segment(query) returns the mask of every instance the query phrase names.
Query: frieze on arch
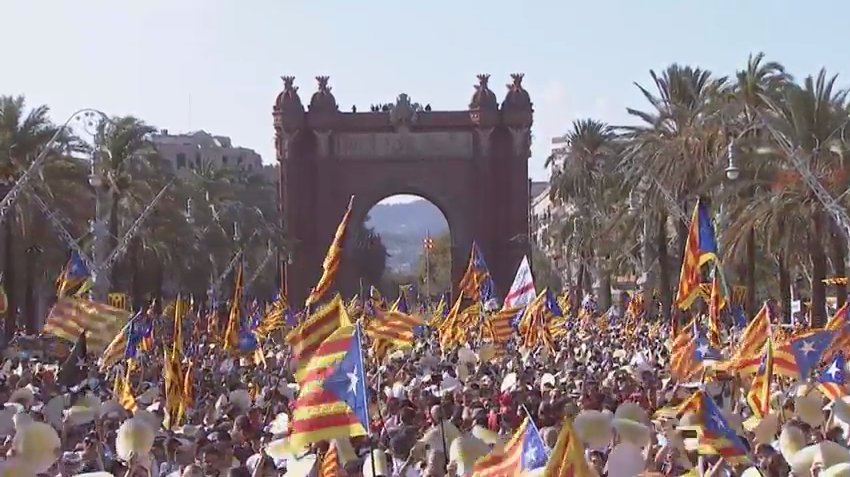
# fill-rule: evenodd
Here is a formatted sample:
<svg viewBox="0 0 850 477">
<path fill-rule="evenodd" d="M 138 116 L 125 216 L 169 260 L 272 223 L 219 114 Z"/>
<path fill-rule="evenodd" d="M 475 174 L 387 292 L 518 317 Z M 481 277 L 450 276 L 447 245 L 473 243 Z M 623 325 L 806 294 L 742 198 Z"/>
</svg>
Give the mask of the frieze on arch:
<svg viewBox="0 0 850 477">
<path fill-rule="evenodd" d="M 489 85 L 490 76 L 481 74 L 467 108 L 445 111 L 417 103 L 407 94 L 398 94 L 392 104 L 374 105 L 361 111 L 341 106 L 327 76 L 317 76 L 317 88 L 305 109 L 294 77 L 284 77 L 284 87 L 273 105 L 273 114 L 277 154 L 280 164 L 280 188 L 284 230 L 294 245 L 282 267 L 288 294 L 295 304 L 304 297 L 319 277 L 323 258 L 349 195 L 372 197 L 388 189 L 420 191 L 423 196 L 452 197 L 456 205 L 449 228 L 463 227 L 466 244 L 458 243 L 453 249 L 453 272 L 459 279 L 473 239 L 477 242 L 487 258 L 499 292 L 504 293 L 522 256 L 528 253 L 528 242 L 516 239 L 528 233 L 528 138 L 533 116 L 533 106 L 520 74 L 512 75 L 501 104 Z"/>
</svg>

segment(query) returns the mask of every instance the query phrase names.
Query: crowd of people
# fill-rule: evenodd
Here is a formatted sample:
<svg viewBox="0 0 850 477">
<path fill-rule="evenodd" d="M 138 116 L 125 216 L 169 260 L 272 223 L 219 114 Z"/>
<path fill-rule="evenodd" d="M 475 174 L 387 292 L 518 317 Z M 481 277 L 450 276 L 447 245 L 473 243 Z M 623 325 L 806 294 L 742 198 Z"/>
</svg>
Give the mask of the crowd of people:
<svg viewBox="0 0 850 477">
<path fill-rule="evenodd" d="M 570 319 L 554 345 L 530 349 L 474 341 L 442 350 L 438 326 L 424 326 L 411 346 L 394 349 L 379 359 L 367 341 L 364 357 L 370 424 L 365 435 L 321 441 L 299 450 L 288 442 L 301 389 L 292 350 L 282 334 L 263 343 L 253 356 L 232 354 L 207 335 L 186 337 L 194 341 L 185 378 L 193 394 L 176 421 L 166 406 L 169 392 L 163 377 L 169 364 L 166 332 L 150 351 L 106 367 L 97 365 L 102 356 L 91 352 L 72 363 L 79 372 L 74 383 L 67 382 L 60 360 L 9 352 L 0 369 L 0 433 L 4 439 L 0 476 L 274 476 L 434 476 L 561 475 L 622 477 L 699 475 L 710 476 L 850 476 L 849 407 L 840 397 L 831 401 L 816 383 L 778 377 L 768 385 L 766 413 L 754 412 L 747 393 L 758 378 L 714 370 L 706 362 L 698 378 L 689 383 L 677 378 L 676 341 L 682 329 L 672 330 L 669 323 L 622 318 L 610 319 L 601 327 L 597 318 Z M 681 407 L 697 392 L 709 397 L 733 435 L 722 438 L 745 450 L 728 453 L 723 446 L 706 444 L 710 425 L 700 421 L 701 411 Z M 487 468 L 480 463 L 516 443 L 519 428 L 532 435 L 513 464 Z M 551 460 L 576 458 L 557 449 L 566 434 L 576 437 L 581 460 L 553 466 Z M 721 356 L 732 356 L 747 330 L 723 330 Z M 822 362 L 814 372 L 831 372 L 844 395 L 843 369 L 831 370 Z M 571 434 L 562 432 L 564 423 L 570 423 Z M 703 353 L 697 344 L 689 353 Z"/>
</svg>

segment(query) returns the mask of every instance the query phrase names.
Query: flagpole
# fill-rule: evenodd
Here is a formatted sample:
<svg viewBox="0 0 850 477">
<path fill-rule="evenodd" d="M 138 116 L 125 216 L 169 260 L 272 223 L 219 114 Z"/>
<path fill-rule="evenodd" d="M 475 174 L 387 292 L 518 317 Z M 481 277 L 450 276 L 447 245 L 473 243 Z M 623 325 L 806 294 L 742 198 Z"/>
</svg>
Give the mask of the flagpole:
<svg viewBox="0 0 850 477">
<path fill-rule="evenodd" d="M 521 407 L 526 414 L 527 418 L 533 429 L 540 439 L 542 441 L 543 440 L 539 430 L 534 421 L 531 414 L 524 403 Z M 544 450 L 545 450 L 547 454 L 547 458 L 551 456 L 551 454 L 546 446 L 544 446 Z"/>
<path fill-rule="evenodd" d="M 371 430 L 371 420 L 369 414 L 369 399 L 366 392 L 365 373 L 365 367 L 363 362 L 362 349 L 361 328 L 359 322 L 355 322 L 355 335 L 357 342 L 357 348 L 360 352 L 360 369 L 363 373 L 363 379 L 361 379 L 359 385 L 364 401 L 366 420 L 366 432 L 369 437 L 370 459 L 372 475 L 378 475 L 374 455 L 376 449 Z"/>
</svg>

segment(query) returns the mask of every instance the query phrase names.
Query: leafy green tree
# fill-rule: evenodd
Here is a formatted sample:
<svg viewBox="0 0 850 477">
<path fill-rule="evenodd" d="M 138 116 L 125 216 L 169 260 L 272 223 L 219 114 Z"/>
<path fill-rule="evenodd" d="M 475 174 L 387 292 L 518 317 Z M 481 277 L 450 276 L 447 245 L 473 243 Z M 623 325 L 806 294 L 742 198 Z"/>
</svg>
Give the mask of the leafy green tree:
<svg viewBox="0 0 850 477">
<path fill-rule="evenodd" d="M 364 286 L 380 284 L 385 273 L 388 255 L 387 250 L 381 239 L 380 235 L 371 227 L 365 225 L 369 221 L 368 216 L 355 230 L 355 245 L 354 264 L 358 279 L 363 280 Z"/>
<path fill-rule="evenodd" d="M 538 247 L 533 245 L 531 255 L 531 266 L 536 288 L 538 292 L 546 288 L 558 294 L 562 292 L 563 286 L 561 278 L 551 259 L 544 254 Z"/>
</svg>

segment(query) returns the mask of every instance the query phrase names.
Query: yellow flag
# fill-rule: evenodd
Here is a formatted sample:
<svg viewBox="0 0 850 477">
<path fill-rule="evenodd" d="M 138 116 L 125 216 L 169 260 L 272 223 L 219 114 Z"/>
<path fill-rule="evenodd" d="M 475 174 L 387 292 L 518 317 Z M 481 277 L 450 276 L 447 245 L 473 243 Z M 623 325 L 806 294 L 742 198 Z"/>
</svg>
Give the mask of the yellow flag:
<svg viewBox="0 0 850 477">
<path fill-rule="evenodd" d="M 178 360 L 183 351 L 182 330 L 182 318 L 186 311 L 186 304 L 179 294 L 175 302 L 174 315 L 173 352 Z"/>
</svg>

